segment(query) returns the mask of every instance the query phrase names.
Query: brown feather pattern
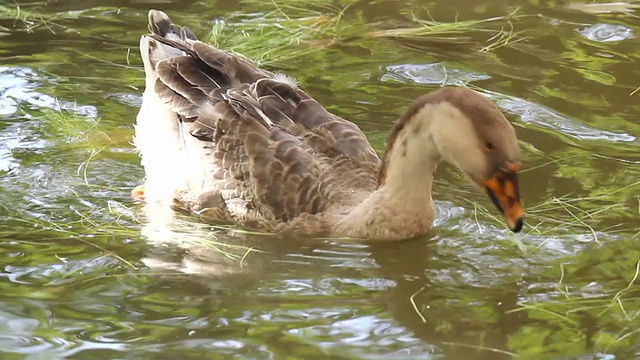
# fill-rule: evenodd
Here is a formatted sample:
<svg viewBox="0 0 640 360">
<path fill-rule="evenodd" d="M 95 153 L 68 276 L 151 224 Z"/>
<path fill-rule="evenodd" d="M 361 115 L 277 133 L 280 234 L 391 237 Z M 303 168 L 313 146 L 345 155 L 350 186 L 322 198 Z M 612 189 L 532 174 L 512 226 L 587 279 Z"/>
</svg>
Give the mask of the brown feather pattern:
<svg viewBox="0 0 640 360">
<path fill-rule="evenodd" d="M 259 69 L 237 57 L 199 41 L 189 29 L 175 26 L 163 12 L 151 11 L 149 18 L 149 52 L 163 51 L 167 54 L 181 53 L 181 56 L 168 56 L 154 64 L 158 75 L 154 89 L 163 103 L 180 117 L 186 135 L 192 137 L 184 140 L 191 150 L 197 152 L 209 177 L 185 190 L 183 196 L 176 196 L 176 206 L 194 212 L 208 215 L 223 221 L 256 222 L 263 228 L 273 228 L 302 216 L 307 217 L 324 211 L 333 206 L 349 206 L 361 200 L 352 196 L 354 187 L 370 192 L 376 189 L 380 160 L 362 132 L 356 125 L 330 113 L 294 84 L 284 81 L 267 71 Z"/>
</svg>

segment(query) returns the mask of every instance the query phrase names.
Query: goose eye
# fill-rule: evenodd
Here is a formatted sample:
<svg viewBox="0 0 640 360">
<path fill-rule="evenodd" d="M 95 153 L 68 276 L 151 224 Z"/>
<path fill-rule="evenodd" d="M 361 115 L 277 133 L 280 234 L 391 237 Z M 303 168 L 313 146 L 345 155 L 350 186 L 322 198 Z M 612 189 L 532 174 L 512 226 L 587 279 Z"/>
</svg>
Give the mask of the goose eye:
<svg viewBox="0 0 640 360">
<path fill-rule="evenodd" d="M 494 149 L 494 145 L 491 142 L 487 141 L 485 143 L 485 148 L 487 151 L 491 151 Z"/>
</svg>

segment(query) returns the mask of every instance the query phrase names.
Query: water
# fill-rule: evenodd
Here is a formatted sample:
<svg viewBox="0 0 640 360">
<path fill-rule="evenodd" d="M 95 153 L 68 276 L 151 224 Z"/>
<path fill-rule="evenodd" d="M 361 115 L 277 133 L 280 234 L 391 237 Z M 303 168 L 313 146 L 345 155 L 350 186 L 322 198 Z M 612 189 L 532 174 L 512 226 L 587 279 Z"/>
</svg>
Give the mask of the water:
<svg viewBox="0 0 640 360">
<path fill-rule="evenodd" d="M 0 250 L 0 350 L 3 359 L 156 359 L 160 358 L 325 359 L 625 359 L 640 358 L 640 292 L 635 282 L 640 258 L 640 126 L 637 5 L 632 3 L 595 4 L 470 0 L 424 5 L 419 1 L 344 1 L 309 4 L 298 1 L 166 1 L 68 1 L 37 4 L 27 1 L 0 4 Z M 524 157 L 521 187 L 528 222 L 523 236 L 509 235 L 485 196 L 448 165 L 438 170 L 434 196 L 438 210 L 435 230 L 421 239 L 395 243 L 377 243 L 323 239 L 287 241 L 199 223 L 197 219 L 164 213 L 147 214 L 129 199 L 130 190 L 145 176 L 130 142 L 143 83 L 137 41 L 146 30 L 146 12 L 152 7 L 164 9 L 178 23 L 188 24 L 201 38 L 216 32 L 221 45 L 245 52 L 273 70 L 285 70 L 332 111 L 359 124 L 380 152 L 390 125 L 412 99 L 443 84 L 467 84 L 495 100 L 516 127 Z M 413 18 L 446 22 L 502 17 L 513 15 L 454 33 L 405 37 L 382 35 L 381 30 L 416 27 Z M 330 28 L 325 25 L 347 4 L 343 17 Z"/>
</svg>

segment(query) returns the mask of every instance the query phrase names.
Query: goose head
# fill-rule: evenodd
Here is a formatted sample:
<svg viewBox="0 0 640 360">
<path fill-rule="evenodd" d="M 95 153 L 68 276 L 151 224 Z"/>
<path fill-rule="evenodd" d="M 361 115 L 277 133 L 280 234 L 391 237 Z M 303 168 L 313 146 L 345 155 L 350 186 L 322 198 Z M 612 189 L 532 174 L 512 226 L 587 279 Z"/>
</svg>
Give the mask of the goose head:
<svg viewBox="0 0 640 360">
<path fill-rule="evenodd" d="M 509 228 L 514 232 L 518 232 L 522 229 L 524 212 L 520 202 L 517 172 L 520 165 L 520 155 L 515 130 L 495 104 L 483 96 L 469 89 L 461 87 L 444 87 L 416 99 L 405 113 L 397 120 L 387 140 L 387 150 L 379 178 L 379 187 L 384 187 L 387 181 L 408 183 L 416 180 L 405 170 L 399 170 L 398 167 L 414 169 L 413 175 L 423 169 L 431 176 L 439 160 L 444 160 L 461 170 L 472 181 L 485 190 L 491 200 L 504 217 Z M 391 177 L 402 179 L 394 181 Z M 402 164 L 397 166 L 392 163 Z"/>
</svg>

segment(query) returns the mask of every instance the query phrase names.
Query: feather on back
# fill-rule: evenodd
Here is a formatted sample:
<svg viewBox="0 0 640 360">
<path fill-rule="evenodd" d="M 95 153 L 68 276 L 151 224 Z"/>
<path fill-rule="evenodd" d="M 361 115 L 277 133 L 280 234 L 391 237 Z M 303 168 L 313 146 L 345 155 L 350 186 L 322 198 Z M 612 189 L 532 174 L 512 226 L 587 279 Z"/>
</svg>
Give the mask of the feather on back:
<svg viewBox="0 0 640 360">
<path fill-rule="evenodd" d="M 148 42 L 145 67 L 148 87 L 152 84 L 153 90 L 165 107 L 175 114 L 173 120 L 178 122 L 185 155 L 193 165 L 184 175 L 185 187 L 178 190 L 175 200 L 177 206 L 195 212 L 211 210 L 220 221 L 258 222 L 260 227 L 271 227 L 310 215 L 320 214 L 358 203 L 366 195 L 376 190 L 380 160 L 362 132 L 356 125 L 330 113 L 287 78 L 255 67 L 239 57 L 199 41 L 190 29 L 175 25 L 163 12 L 152 10 L 149 14 L 149 28 L 152 33 L 142 38 Z"/>
</svg>

